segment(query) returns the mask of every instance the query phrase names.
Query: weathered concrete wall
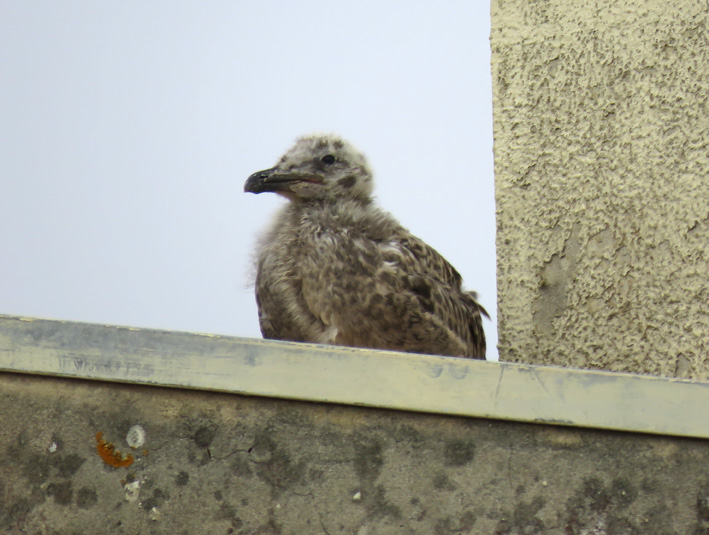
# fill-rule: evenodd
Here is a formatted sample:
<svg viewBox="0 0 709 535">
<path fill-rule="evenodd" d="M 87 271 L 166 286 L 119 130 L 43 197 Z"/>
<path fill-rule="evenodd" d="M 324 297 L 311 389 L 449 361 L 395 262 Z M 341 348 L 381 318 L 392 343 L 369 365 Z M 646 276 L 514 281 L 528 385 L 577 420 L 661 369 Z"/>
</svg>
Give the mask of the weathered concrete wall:
<svg viewBox="0 0 709 535">
<path fill-rule="evenodd" d="M 573 0 L 492 0 L 492 41 L 496 191 L 498 207 L 498 270 L 500 359 L 692 378 L 709 378 L 709 251 L 709 49 L 709 8 L 705 0 L 635 0 L 588 2 Z"/>
<path fill-rule="evenodd" d="M 705 534 L 709 528 L 709 441 L 585 430 L 288 401 L 204 392 L 0 373 L 0 533 L 7 534 L 294 534 L 521 534 Z M 108 442 L 115 445 L 114 459 L 107 455 Z M 134 425 L 145 431 L 143 444 Z"/>
</svg>

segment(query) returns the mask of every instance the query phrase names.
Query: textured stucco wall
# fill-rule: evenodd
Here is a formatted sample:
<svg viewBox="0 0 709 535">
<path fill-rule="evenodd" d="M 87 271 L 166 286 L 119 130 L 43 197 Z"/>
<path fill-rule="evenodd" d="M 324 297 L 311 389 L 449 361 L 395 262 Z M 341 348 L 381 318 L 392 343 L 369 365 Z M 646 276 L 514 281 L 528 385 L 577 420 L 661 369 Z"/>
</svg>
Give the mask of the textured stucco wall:
<svg viewBox="0 0 709 535">
<path fill-rule="evenodd" d="M 361 535 L 544 534 L 548 535 L 705 534 L 709 528 L 709 441 L 597 431 L 289 401 L 204 392 L 0 373 L 0 531 L 3 535 L 158 534 L 183 535 Z M 120 466 L 111 466 L 97 448 L 96 433 L 102 433 L 99 442 L 114 443 Z"/>
<path fill-rule="evenodd" d="M 584 2 L 575 0 L 492 0 L 492 45 L 496 189 L 498 212 L 498 270 L 500 357 L 505 360 L 707 379 L 709 375 L 709 253 L 706 249 L 709 235 L 709 4 L 705 1 L 677 0 Z"/>
</svg>

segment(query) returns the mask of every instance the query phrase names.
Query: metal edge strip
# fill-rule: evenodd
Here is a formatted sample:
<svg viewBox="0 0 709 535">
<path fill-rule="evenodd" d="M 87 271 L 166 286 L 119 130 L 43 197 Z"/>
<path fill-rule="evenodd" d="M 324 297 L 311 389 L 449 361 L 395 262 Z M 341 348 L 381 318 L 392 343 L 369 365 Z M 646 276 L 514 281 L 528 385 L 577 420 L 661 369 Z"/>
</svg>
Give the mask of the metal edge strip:
<svg viewBox="0 0 709 535">
<path fill-rule="evenodd" d="M 240 338 L 173 331 L 164 331 L 0 315 L 0 371 L 181 388 L 200 389 L 240 394 L 451 415 L 704 438 L 709 438 L 709 383 L 639 375 L 492 362 L 446 357 Z"/>
</svg>

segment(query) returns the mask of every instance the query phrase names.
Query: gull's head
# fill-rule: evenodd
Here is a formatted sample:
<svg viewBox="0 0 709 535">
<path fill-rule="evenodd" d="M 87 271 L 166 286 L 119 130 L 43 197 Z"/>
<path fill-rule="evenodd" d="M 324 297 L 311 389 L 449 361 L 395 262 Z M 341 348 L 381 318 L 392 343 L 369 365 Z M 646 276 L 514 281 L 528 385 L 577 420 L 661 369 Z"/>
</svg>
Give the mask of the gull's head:
<svg viewBox="0 0 709 535">
<path fill-rule="evenodd" d="M 371 198 L 373 186 L 371 172 L 364 156 L 349 143 L 334 135 L 313 135 L 299 138 L 296 142 L 280 159 L 274 167 L 252 174 L 245 183 L 244 191 L 253 193 L 272 192 L 278 193 L 293 201 L 354 199 L 368 202 Z"/>
</svg>

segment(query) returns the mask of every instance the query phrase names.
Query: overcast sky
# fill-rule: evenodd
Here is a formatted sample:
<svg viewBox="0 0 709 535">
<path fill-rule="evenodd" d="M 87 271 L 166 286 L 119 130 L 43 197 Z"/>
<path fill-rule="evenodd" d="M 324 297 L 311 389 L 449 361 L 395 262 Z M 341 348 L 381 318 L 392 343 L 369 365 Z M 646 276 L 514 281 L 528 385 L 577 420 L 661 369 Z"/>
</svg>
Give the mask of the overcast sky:
<svg viewBox="0 0 709 535">
<path fill-rule="evenodd" d="M 490 356 L 496 357 L 496 308 L 489 15 L 489 2 L 474 0 L 444 1 L 184 1 L 2 0 L 0 8 L 0 313 L 260 338 L 250 267 L 255 238 L 284 198 L 243 193 L 243 183 L 252 172 L 272 166 L 298 136 L 316 131 L 338 133 L 366 153 L 373 168 L 378 203 L 441 253 L 462 273 L 467 288 L 476 290 L 494 320 L 485 322 Z"/>
</svg>

